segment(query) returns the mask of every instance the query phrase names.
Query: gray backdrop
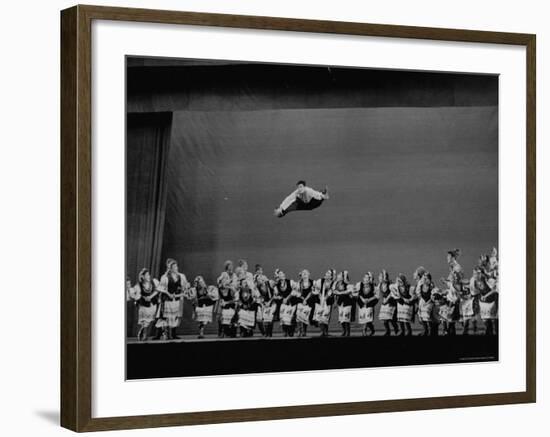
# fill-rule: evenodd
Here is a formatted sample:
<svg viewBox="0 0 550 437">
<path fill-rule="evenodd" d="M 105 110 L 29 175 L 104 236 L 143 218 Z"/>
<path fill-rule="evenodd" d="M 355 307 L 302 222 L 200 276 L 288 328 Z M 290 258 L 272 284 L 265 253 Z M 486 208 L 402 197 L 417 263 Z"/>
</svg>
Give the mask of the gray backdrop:
<svg viewBox="0 0 550 437">
<path fill-rule="evenodd" d="M 423 265 L 437 277 L 447 274 L 445 255 L 448 249 L 459 247 L 464 254 L 460 260 L 469 275 L 478 256 L 498 244 L 498 109 L 496 105 L 479 106 L 335 108 L 187 111 L 174 112 L 167 172 L 168 188 L 162 258 L 175 257 L 189 278 L 201 273 L 211 283 L 222 269 L 224 260 L 246 258 L 251 268 L 259 262 L 269 274 L 278 266 L 294 278 L 301 267 L 310 269 L 314 277 L 319 277 L 327 268 L 348 269 L 354 282 L 368 270 L 388 269 L 393 276 L 401 271 L 409 277 L 416 266 Z M 299 178 L 318 189 L 329 186 L 331 198 L 315 211 L 296 212 L 279 219 L 272 215 L 273 210 L 293 188 Z"/>
</svg>

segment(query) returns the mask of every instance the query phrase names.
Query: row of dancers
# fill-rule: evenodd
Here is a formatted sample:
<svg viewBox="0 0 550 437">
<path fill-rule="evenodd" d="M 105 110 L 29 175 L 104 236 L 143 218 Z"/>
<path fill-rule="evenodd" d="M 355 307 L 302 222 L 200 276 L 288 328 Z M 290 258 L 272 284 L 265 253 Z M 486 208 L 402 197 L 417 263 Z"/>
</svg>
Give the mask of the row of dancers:
<svg viewBox="0 0 550 437">
<path fill-rule="evenodd" d="M 184 305 L 192 304 L 192 316 L 197 324 L 198 338 L 203 338 L 206 325 L 217 322 L 217 337 L 252 337 L 256 328 L 263 337 L 272 337 L 274 326 L 278 324 L 284 336 L 306 336 L 309 326 L 318 326 L 321 336 L 328 336 L 330 319 L 337 316 L 342 329 L 341 336 L 351 336 L 351 324 L 359 324 L 363 336 L 376 335 L 375 318 L 382 322 L 384 329 L 383 335 L 412 335 L 412 326 L 417 320 L 421 327 L 420 335 L 439 335 L 441 326 L 443 335 L 456 335 L 456 324 L 461 323 L 463 335 L 477 333 L 479 321 L 483 323 L 484 335 L 498 334 L 498 258 L 496 249 L 489 255 L 481 255 L 470 278 L 466 278 L 459 261 L 460 250 L 454 249 L 447 252 L 449 274 L 437 284 L 425 267 L 417 267 L 412 276 L 412 284 L 401 272 L 392 280 L 385 269 L 376 277 L 368 271 L 358 283 L 352 283 L 348 272 L 329 269 L 322 278 L 314 280 L 307 269 L 301 270 L 296 281 L 289 278 L 278 268 L 271 279 L 266 276 L 261 265 L 256 265 L 254 273 L 248 271 L 248 263 L 241 259 L 235 268 L 231 261 L 226 261 L 223 271 L 214 285 L 208 285 L 202 276 L 196 276 L 191 284 L 178 267 L 177 261 L 169 258 L 166 263 L 167 270 L 159 280 L 153 278 L 147 268 L 142 269 L 135 285 L 127 278 L 127 298 L 135 303 L 138 309 L 138 339 L 177 339 L 176 329 L 182 322 Z"/>
</svg>

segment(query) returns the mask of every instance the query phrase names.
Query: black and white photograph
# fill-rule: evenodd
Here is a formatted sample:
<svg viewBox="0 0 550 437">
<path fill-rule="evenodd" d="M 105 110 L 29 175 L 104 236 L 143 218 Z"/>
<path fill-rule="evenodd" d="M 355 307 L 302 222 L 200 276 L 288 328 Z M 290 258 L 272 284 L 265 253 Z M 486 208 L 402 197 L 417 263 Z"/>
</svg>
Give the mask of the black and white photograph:
<svg viewBox="0 0 550 437">
<path fill-rule="evenodd" d="M 100 432 L 115 436 L 192 437 L 362 437 L 426 437 L 429 433 L 450 437 L 518 437 L 529 429 L 547 429 L 550 406 L 550 378 L 540 377 L 550 362 L 544 279 L 549 270 L 550 224 L 550 185 L 547 122 L 550 109 L 549 62 L 550 30 L 544 2 L 465 2 L 454 6 L 436 0 L 375 2 L 261 0 L 112 0 L 80 4 L 64 0 L 4 3 L 2 91 L 2 245 L 4 332 L 1 353 L 2 435 L 53 437 Z"/>
<path fill-rule="evenodd" d="M 135 379 L 404 366 L 486 362 L 499 360 L 499 75 L 380 69 L 348 66 L 281 64 L 226 60 L 163 58 L 126 56 L 126 242 L 125 291 L 126 379 Z"/>
</svg>

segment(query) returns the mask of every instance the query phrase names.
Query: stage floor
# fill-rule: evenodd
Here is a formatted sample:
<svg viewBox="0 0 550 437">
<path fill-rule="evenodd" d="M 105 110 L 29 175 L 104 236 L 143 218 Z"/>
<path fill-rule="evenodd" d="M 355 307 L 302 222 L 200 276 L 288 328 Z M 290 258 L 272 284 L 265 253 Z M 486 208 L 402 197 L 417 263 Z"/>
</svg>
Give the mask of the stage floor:
<svg viewBox="0 0 550 437">
<path fill-rule="evenodd" d="M 469 335 L 427 337 L 419 336 L 383 336 L 363 337 L 356 333 L 350 337 L 341 337 L 336 333 L 323 338 L 317 336 L 301 337 L 283 337 L 279 334 L 271 338 L 256 337 L 220 339 L 216 337 L 198 339 L 194 336 L 184 336 L 181 340 L 140 342 L 129 340 L 126 345 L 127 380 L 158 378 L 298 371 L 436 364 L 471 363 L 498 361 L 499 336 Z"/>
<path fill-rule="evenodd" d="M 140 341 L 135 337 L 131 337 L 127 339 L 127 344 L 140 343 L 167 343 L 190 342 L 207 342 L 230 341 L 240 341 L 271 340 L 277 339 L 286 340 L 304 340 L 312 338 L 320 337 L 320 333 L 317 329 L 317 332 L 308 333 L 305 337 L 299 337 L 296 331 L 293 337 L 285 337 L 282 332 L 274 332 L 271 338 L 263 337 L 260 332 L 255 332 L 252 337 L 219 337 L 214 334 L 210 334 L 206 335 L 202 338 L 198 338 L 198 334 L 178 334 L 179 339 L 169 340 L 155 340 L 151 337 L 144 341 Z M 341 338 L 341 331 L 329 331 L 329 337 Z M 420 328 L 412 328 L 412 336 L 418 336 L 424 331 Z M 350 337 L 363 337 L 361 330 L 356 331 L 352 330 Z M 470 333 L 469 336 L 477 336 L 484 335 L 483 328 L 475 333 Z M 377 330 L 373 336 L 376 337 L 384 337 L 384 331 Z M 461 327 L 457 331 L 457 336 L 461 336 Z"/>
<path fill-rule="evenodd" d="M 223 338 L 218 337 L 213 325 L 206 325 L 209 329 L 205 334 L 204 338 L 198 339 L 198 327 L 191 334 L 187 328 L 185 334 L 178 334 L 179 339 L 166 341 L 162 340 L 153 340 L 151 336 L 147 341 L 141 342 L 135 337 L 127 337 L 127 343 L 147 343 L 193 341 L 205 342 L 210 341 L 248 341 L 264 339 L 269 340 L 268 338 L 263 337 L 258 328 L 255 328 L 253 336 L 244 338 L 238 337 L 231 338 L 227 337 Z M 297 337 L 298 327 L 296 329 L 294 337 L 286 337 L 286 339 L 300 339 L 320 337 L 320 331 L 318 327 L 310 326 L 306 337 Z M 362 337 L 362 328 L 354 324 L 351 328 L 351 337 Z M 337 326 L 331 326 L 329 332 L 330 337 L 340 337 L 342 332 Z M 284 335 L 279 325 L 275 326 L 272 339 L 278 338 L 285 339 Z M 418 324 L 412 325 L 412 336 L 418 336 L 423 332 L 423 328 Z M 469 335 L 484 335 L 484 328 L 480 322 L 475 332 L 470 328 Z M 384 328 L 380 325 L 375 325 L 376 331 L 374 336 L 384 336 Z M 458 323 L 456 328 L 458 336 L 462 334 L 462 326 Z M 440 325 L 439 330 L 441 336 L 443 329 Z M 394 335 L 392 330 L 392 337 Z"/>
</svg>

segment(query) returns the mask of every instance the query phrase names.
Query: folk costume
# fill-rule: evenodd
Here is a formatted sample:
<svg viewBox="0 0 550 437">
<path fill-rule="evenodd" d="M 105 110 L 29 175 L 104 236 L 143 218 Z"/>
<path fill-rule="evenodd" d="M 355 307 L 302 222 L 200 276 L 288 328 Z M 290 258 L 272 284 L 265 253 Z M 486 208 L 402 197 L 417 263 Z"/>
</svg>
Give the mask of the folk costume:
<svg viewBox="0 0 550 437">
<path fill-rule="evenodd" d="M 256 304 L 252 296 L 252 292 L 246 283 L 243 283 L 239 291 L 239 295 L 237 303 L 237 322 L 241 337 L 249 337 L 253 336 L 254 328 L 256 321 L 255 319 L 256 315 Z"/>
<path fill-rule="evenodd" d="M 491 278 L 489 279 L 476 281 L 476 287 L 479 287 L 479 301 L 480 315 L 485 327 L 485 335 L 494 335 L 498 334 L 498 300 L 499 296 L 498 289 L 498 280 Z M 486 285 L 482 285 L 484 281 Z"/>
<path fill-rule="evenodd" d="M 138 279 L 138 283 L 130 290 L 130 296 L 134 299 L 138 309 L 138 315 L 137 322 L 139 327 L 137 335 L 138 340 L 143 341 L 147 339 L 149 330 L 155 320 L 158 304 L 158 291 L 159 284 L 158 280 L 151 278 L 148 269 L 142 269 L 139 274 Z M 149 276 L 149 280 L 145 279 Z"/>
<path fill-rule="evenodd" d="M 219 323 L 221 324 L 221 337 L 236 337 L 236 314 L 235 289 L 230 286 L 229 284 L 222 281 L 218 290 L 219 294 L 218 306 L 220 315 Z"/>
<path fill-rule="evenodd" d="M 234 296 L 238 283 L 237 275 L 234 273 L 233 266 L 233 261 L 227 260 L 224 264 L 224 270 L 217 279 L 216 283 L 220 291 L 223 287 L 224 288 L 231 291 L 232 296 Z M 218 337 L 224 337 L 224 326 L 222 322 L 222 301 L 218 300 L 215 306 L 215 312 L 216 318 L 218 322 Z"/>
<path fill-rule="evenodd" d="M 422 325 L 424 330 L 420 335 L 425 336 L 430 335 L 435 337 L 438 333 L 438 322 L 435 313 L 435 306 L 434 295 L 442 295 L 439 289 L 435 287 L 431 279 L 431 276 L 427 272 L 420 280 L 417 286 L 418 312 L 418 318 Z"/>
<path fill-rule="evenodd" d="M 397 321 L 397 299 L 399 296 L 395 288 L 390 282 L 388 273 L 384 271 L 381 275 L 378 287 L 378 291 L 381 300 L 381 304 L 378 316 L 379 320 L 383 322 L 385 330 L 384 336 L 390 336 L 391 332 L 390 327 L 393 328 L 394 333 L 397 335 L 399 331 Z"/>
<path fill-rule="evenodd" d="M 416 298 L 415 294 L 410 292 L 412 288 L 408 283 L 404 275 L 398 275 L 398 281 L 395 285 L 396 294 L 398 294 L 397 303 L 397 317 L 400 328 L 400 335 L 404 336 L 408 336 L 412 335 L 412 330 L 411 325 L 413 318 Z"/>
<path fill-rule="evenodd" d="M 194 304 L 194 312 L 196 321 L 199 323 L 199 331 L 198 338 L 204 338 L 204 329 L 207 324 L 213 321 L 214 306 L 219 299 L 219 292 L 217 288 L 213 286 L 207 286 L 202 277 L 198 276 L 194 281 L 194 286 L 191 290 L 194 295 L 196 296 Z"/>
<path fill-rule="evenodd" d="M 318 324 L 320 328 L 322 337 L 325 337 L 329 335 L 328 328 L 331 316 L 332 308 L 335 298 L 333 291 L 334 280 L 336 274 L 335 270 L 331 269 L 327 273 L 324 278 L 317 280 L 315 286 L 319 291 L 318 297 L 319 302 L 315 304 L 314 315 L 314 319 Z"/>
<path fill-rule="evenodd" d="M 372 279 L 372 274 L 369 273 L 367 279 L 356 284 L 357 295 L 358 319 L 358 323 L 363 326 L 362 333 L 363 337 L 367 335 L 372 336 L 375 334 L 374 317 L 375 308 L 379 300 L 379 295 L 375 285 Z"/>
<path fill-rule="evenodd" d="M 271 284 L 269 280 L 265 275 L 261 274 L 262 275 L 255 275 L 254 280 L 257 292 L 256 295 L 256 322 L 262 335 L 267 337 L 270 330 L 272 334 L 273 315 L 273 311 L 271 299 L 272 299 L 273 293 Z"/>
<path fill-rule="evenodd" d="M 462 287 L 455 280 L 449 284 L 447 290 L 444 290 L 442 294 L 438 299 L 439 309 L 439 315 L 440 319 L 443 324 L 444 332 L 445 335 L 456 335 L 456 323 L 459 319 L 459 294 L 458 290 Z"/>
<path fill-rule="evenodd" d="M 176 328 L 180 325 L 183 312 L 184 297 L 188 299 L 193 299 L 194 295 L 189 288 L 189 284 L 184 274 L 177 271 L 171 271 L 171 267 L 175 264 L 177 265 L 176 261 L 169 259 L 167 262 L 168 271 L 161 277 L 159 286 L 160 296 L 160 302 L 157 313 L 157 321 L 155 326 L 160 329 L 157 332 L 156 338 L 160 338 L 162 334 L 168 339 L 176 339 L 180 338 L 176 334 Z"/>
<path fill-rule="evenodd" d="M 298 285 L 299 293 L 301 301 L 297 304 L 297 320 L 299 327 L 299 336 L 307 336 L 307 329 L 310 324 L 317 323 L 313 321 L 314 310 L 314 306 L 317 301 L 319 301 L 318 294 L 314 294 L 314 281 L 311 280 L 308 273 L 306 278 L 301 277 Z"/>
<path fill-rule="evenodd" d="M 346 270 L 339 275 L 340 279 L 336 281 L 334 288 L 334 294 L 336 297 L 336 303 L 338 307 L 338 320 L 342 328 L 342 332 L 341 336 L 350 336 L 352 317 L 352 309 L 354 302 L 352 295 L 354 291 L 353 285 L 349 284 L 349 276 Z"/>
<path fill-rule="evenodd" d="M 297 305 L 300 300 L 297 284 L 289 279 L 283 278 L 278 280 L 275 286 L 278 290 L 279 294 L 282 298 L 279 310 L 280 323 L 285 337 L 293 337 L 295 332 L 296 324 L 296 317 Z"/>
</svg>

